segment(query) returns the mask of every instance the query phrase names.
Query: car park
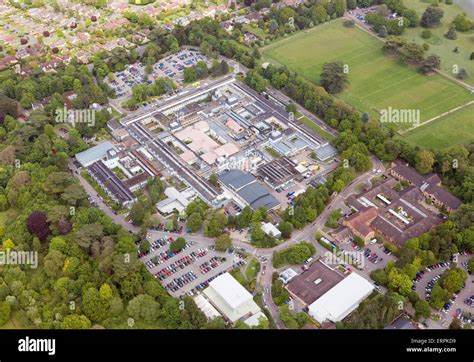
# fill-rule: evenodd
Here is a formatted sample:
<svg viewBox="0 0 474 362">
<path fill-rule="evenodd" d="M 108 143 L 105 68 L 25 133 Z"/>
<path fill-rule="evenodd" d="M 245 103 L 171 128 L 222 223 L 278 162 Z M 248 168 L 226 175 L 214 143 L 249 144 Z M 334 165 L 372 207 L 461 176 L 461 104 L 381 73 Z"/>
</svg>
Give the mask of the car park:
<svg viewBox="0 0 474 362">
<path fill-rule="evenodd" d="M 371 252 L 373 251 L 368 248 L 364 249 L 364 255 L 367 259 L 369 261 L 372 263 L 376 264 L 384 260 L 382 259 L 384 258 L 377 256 L 379 255 L 375 252 Z"/>
<path fill-rule="evenodd" d="M 169 251 L 169 243 L 174 239 L 170 237 L 157 239 L 152 243 L 157 249 L 143 261 L 148 269 L 153 271 L 155 278 L 160 281 L 165 289 L 174 296 L 192 295 L 206 287 L 211 280 L 217 276 L 227 271 L 232 267 L 240 267 L 244 265 L 246 255 L 234 248 L 229 249 L 226 253 L 234 256 L 231 258 L 227 257 L 225 253 L 217 252 L 212 248 L 200 247 L 196 241 L 188 240 L 186 246 L 181 251 L 174 253 Z M 161 268 L 156 267 L 163 264 Z"/>
</svg>

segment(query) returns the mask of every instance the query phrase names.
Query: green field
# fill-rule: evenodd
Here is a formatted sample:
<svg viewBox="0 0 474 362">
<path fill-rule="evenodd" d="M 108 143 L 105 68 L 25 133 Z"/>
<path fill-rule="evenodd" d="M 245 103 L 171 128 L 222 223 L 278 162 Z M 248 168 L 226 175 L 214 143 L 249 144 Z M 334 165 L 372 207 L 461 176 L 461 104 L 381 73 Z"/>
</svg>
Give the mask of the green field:
<svg viewBox="0 0 474 362">
<path fill-rule="evenodd" d="M 296 115 L 296 119 L 312 130 L 314 132 L 318 134 L 325 139 L 329 141 L 333 141 L 336 137 L 327 132 L 320 127 L 314 122 L 310 120 L 310 119 L 298 112 Z"/>
<path fill-rule="evenodd" d="M 252 33 L 260 39 L 263 40 L 265 40 L 268 36 L 265 32 L 265 31 L 260 28 L 256 26 L 253 26 L 249 24 L 244 24 L 242 28 L 244 32 L 245 31 Z"/>
<path fill-rule="evenodd" d="M 412 28 L 407 28 L 403 36 L 410 41 L 414 41 L 419 44 L 427 43 L 430 47 L 427 53 L 440 55 L 442 61 L 441 66 L 441 70 L 452 76 L 456 75 L 452 72 L 456 64 L 457 69 L 464 68 L 468 71 L 469 77 L 462 81 L 474 85 L 474 62 L 469 59 L 471 52 L 474 51 L 474 30 L 467 33 L 457 32 L 457 40 L 449 40 L 444 36 L 453 20 L 458 15 L 464 11 L 456 5 L 450 5 L 440 2 L 439 7 L 445 12 L 439 27 L 431 29 L 432 37 L 428 39 L 421 38 L 422 27 Z M 421 16 L 431 2 L 428 0 L 405 0 L 404 2 L 407 7 L 416 11 Z M 458 46 L 458 52 L 454 54 L 453 49 Z"/>
<path fill-rule="evenodd" d="M 382 50 L 382 42 L 358 28 L 348 28 L 343 26 L 343 20 L 339 19 L 289 37 L 261 49 L 264 61 L 269 61 L 275 64 L 285 65 L 316 84 L 319 84 L 319 76 L 324 63 L 332 61 L 341 61 L 349 66 L 349 86 L 338 96 L 362 111 L 366 111 L 378 118 L 380 110 L 390 107 L 394 109 L 409 109 L 420 110 L 421 123 L 471 100 L 473 96 L 465 89 L 453 82 L 439 75 L 425 76 L 420 73 L 414 68 L 406 66 L 397 59 L 387 56 Z M 393 125 L 395 129 L 408 128 L 412 125 L 399 123 Z"/>
<path fill-rule="evenodd" d="M 260 264 L 257 259 L 252 259 L 249 264 L 246 271 L 246 277 L 247 281 L 252 282 L 256 279 L 258 274 L 260 270 Z"/>
<path fill-rule="evenodd" d="M 417 128 L 404 135 L 404 138 L 409 142 L 422 148 L 435 149 L 440 149 L 445 148 L 459 144 L 463 144 L 474 141 L 474 104 L 452 114 Z"/>
</svg>

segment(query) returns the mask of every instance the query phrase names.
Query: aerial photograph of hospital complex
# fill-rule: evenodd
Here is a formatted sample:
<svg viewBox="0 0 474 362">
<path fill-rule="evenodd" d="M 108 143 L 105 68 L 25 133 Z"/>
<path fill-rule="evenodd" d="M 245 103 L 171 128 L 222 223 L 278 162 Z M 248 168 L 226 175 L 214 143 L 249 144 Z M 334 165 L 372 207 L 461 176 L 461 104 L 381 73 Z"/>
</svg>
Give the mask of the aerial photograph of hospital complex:
<svg viewBox="0 0 474 362">
<path fill-rule="evenodd" d="M 223 330 L 310 330 L 301 335 L 324 337 L 325 330 L 381 330 L 379 339 L 396 333 L 389 330 L 411 330 L 411 334 L 474 328 L 474 2 L 465 0 L 0 0 L 0 329 L 15 330 Z"/>
</svg>

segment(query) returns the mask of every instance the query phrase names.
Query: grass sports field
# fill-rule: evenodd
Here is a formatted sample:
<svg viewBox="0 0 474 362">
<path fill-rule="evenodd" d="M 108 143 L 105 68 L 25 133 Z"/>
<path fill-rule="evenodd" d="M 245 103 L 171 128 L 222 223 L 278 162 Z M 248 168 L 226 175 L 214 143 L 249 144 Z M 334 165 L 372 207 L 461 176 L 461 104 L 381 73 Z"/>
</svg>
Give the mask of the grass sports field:
<svg viewBox="0 0 474 362">
<path fill-rule="evenodd" d="M 467 143 L 474 140 L 474 105 L 471 105 L 449 115 L 417 128 L 405 134 L 404 137 L 407 141 L 422 148 L 435 149 L 447 148 L 454 145 Z"/>
<path fill-rule="evenodd" d="M 403 35 L 408 41 L 414 41 L 419 44 L 427 43 L 430 47 L 428 53 L 433 53 L 439 55 L 442 61 L 441 66 L 441 70 L 455 77 L 453 71 L 455 64 L 458 69 L 465 68 L 470 75 L 463 81 L 474 86 L 474 62 L 469 59 L 471 52 L 474 51 L 474 30 L 466 33 L 457 32 L 457 40 L 449 40 L 444 35 L 448 30 L 454 18 L 459 14 L 463 12 L 463 9 L 456 5 L 448 5 L 440 1 L 439 6 L 444 11 L 444 15 L 441 21 L 441 26 L 429 30 L 432 32 L 432 37 L 428 39 L 424 39 L 420 36 L 424 28 L 420 27 L 406 29 Z M 420 17 L 431 2 L 430 0 L 405 0 L 404 2 L 407 7 L 417 11 Z M 458 46 L 458 53 L 452 52 Z M 467 3 L 469 1 L 463 0 Z"/>
<path fill-rule="evenodd" d="M 349 66 L 349 86 L 338 96 L 362 111 L 366 111 L 378 118 L 380 110 L 389 108 L 396 109 L 409 109 L 420 110 L 421 123 L 467 102 L 473 99 L 471 94 L 465 89 L 453 82 L 439 75 L 425 76 L 420 73 L 414 68 L 406 66 L 397 59 L 385 55 L 382 49 L 383 43 L 360 29 L 343 27 L 343 20 L 339 19 L 322 25 L 276 42 L 261 49 L 264 61 L 269 61 L 275 64 L 286 65 L 291 69 L 315 83 L 319 84 L 319 77 L 323 64 L 330 61 L 341 61 Z M 395 129 L 408 128 L 412 125 L 406 123 L 391 124 Z"/>
</svg>

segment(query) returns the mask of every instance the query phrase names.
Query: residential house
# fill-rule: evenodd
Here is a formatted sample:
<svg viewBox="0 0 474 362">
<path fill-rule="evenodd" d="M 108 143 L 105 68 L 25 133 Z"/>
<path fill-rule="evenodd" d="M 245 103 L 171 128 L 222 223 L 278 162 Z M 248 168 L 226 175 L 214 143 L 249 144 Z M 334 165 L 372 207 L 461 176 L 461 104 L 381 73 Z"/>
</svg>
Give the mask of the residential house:
<svg viewBox="0 0 474 362">
<path fill-rule="evenodd" d="M 18 62 L 17 58 L 13 55 L 8 55 L 3 58 L 0 59 L 0 70 L 8 68 L 18 63 Z"/>
</svg>

